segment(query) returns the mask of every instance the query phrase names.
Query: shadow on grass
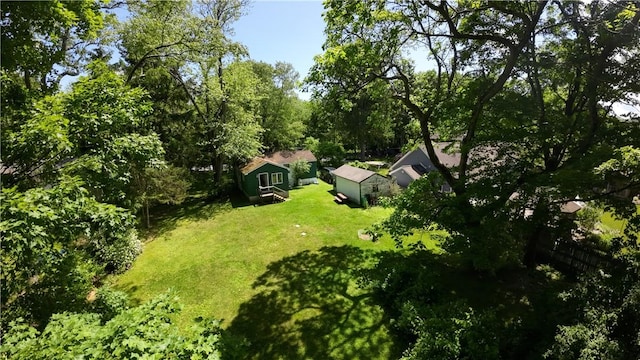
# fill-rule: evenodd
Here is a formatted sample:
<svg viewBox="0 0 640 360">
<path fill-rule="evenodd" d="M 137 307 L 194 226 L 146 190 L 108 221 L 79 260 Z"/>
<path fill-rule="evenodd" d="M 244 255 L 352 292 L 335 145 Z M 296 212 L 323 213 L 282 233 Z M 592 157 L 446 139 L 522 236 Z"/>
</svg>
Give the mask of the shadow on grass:
<svg viewBox="0 0 640 360">
<path fill-rule="evenodd" d="M 424 251 L 406 253 L 394 251 L 374 252 L 348 246 L 324 247 L 316 251 L 305 251 L 270 264 L 266 272 L 257 279 L 253 286 L 260 292 L 240 307 L 238 314 L 228 329 L 234 335 L 246 338 L 250 344 L 248 352 L 250 359 L 376 359 L 397 358 L 415 339 L 415 334 L 407 326 L 404 310 L 406 302 L 418 304 L 429 313 L 429 308 L 443 308 L 460 301 L 480 313 L 486 311 L 495 312 L 499 324 L 519 324 L 514 327 L 505 325 L 495 336 L 499 338 L 501 353 L 508 358 L 525 358 L 545 347 L 563 317 L 557 294 L 565 285 L 551 282 L 539 273 L 529 273 L 525 269 L 489 276 L 461 269 L 455 258 Z"/>
<path fill-rule="evenodd" d="M 144 225 L 140 231 L 143 238 L 152 239 L 158 235 L 175 229 L 180 221 L 189 220 L 193 221 L 198 220 L 207 220 L 231 210 L 231 208 L 236 208 L 251 205 L 247 199 L 239 192 L 233 192 L 230 194 L 214 198 L 203 196 L 190 198 L 179 205 L 158 205 L 151 209 L 150 213 L 151 227 L 147 229 Z"/>
<path fill-rule="evenodd" d="M 333 202 L 337 205 L 335 206 L 348 206 L 349 208 L 356 209 L 363 209 L 363 207 L 361 205 L 357 204 L 350 200 L 347 200 L 347 202 L 342 204 L 335 203 L 335 201 Z M 333 190 L 326 191 L 334 197 L 337 195 L 337 191 L 332 189 Z"/>
<path fill-rule="evenodd" d="M 249 353 L 252 359 L 337 359 L 374 359 L 398 356 L 386 327 L 388 320 L 380 307 L 376 306 L 370 293 L 358 287 L 356 281 L 361 268 L 372 260 L 374 253 L 349 246 L 337 247 L 324 247 L 317 251 L 305 251 L 270 264 L 266 272 L 252 285 L 261 291 L 249 301 L 241 305 L 238 315 L 231 324 L 229 329 L 232 333 L 246 338 L 250 343 Z"/>
</svg>

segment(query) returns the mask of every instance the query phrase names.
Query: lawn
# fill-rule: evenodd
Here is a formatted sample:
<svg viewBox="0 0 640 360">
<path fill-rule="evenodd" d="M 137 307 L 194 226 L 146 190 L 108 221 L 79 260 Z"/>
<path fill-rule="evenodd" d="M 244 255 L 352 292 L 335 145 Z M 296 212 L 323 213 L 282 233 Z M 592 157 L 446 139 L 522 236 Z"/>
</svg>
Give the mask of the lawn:
<svg viewBox="0 0 640 360">
<path fill-rule="evenodd" d="M 115 286 L 128 292 L 135 300 L 144 301 L 171 289 L 185 306 L 176 321 L 184 328 L 197 316 L 221 318 L 229 329 L 248 338 L 255 358 L 386 358 L 394 352 L 386 327 L 383 313 L 353 282 L 353 272 L 368 261 L 373 251 L 394 249 L 393 241 L 386 236 L 376 243 L 359 239 L 357 232 L 386 217 L 391 210 L 377 207 L 363 209 L 334 204 L 330 186 L 322 182 L 291 191 L 289 200 L 283 203 L 257 206 L 249 205 L 238 199 L 215 203 L 198 203 L 183 207 L 158 223 L 159 231 L 146 245 L 143 253 L 126 273 L 114 279 Z M 427 246 L 434 246 L 425 234 Z"/>
<path fill-rule="evenodd" d="M 615 235 L 623 234 L 627 224 L 627 220 L 620 219 L 614 216 L 612 212 L 605 211 L 600 218 L 600 222 L 599 226 L 603 233 L 605 234 L 606 238 L 610 238 Z M 637 207 L 637 213 L 640 214 L 640 204 Z"/>
</svg>

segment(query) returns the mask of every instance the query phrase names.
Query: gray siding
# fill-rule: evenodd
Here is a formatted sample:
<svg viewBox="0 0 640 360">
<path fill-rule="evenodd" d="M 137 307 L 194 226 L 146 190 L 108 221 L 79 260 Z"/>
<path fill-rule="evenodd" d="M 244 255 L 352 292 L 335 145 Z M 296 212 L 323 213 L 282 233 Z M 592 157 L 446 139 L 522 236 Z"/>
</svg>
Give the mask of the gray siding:
<svg viewBox="0 0 640 360">
<path fill-rule="evenodd" d="M 404 170 L 400 169 L 392 174 L 392 176 L 396 181 L 398 185 L 404 188 L 408 187 L 409 184 L 413 181 L 412 177 L 407 174 Z"/>
<path fill-rule="evenodd" d="M 431 171 L 435 169 L 427 155 L 419 148 L 408 153 L 402 158 L 397 162 L 390 167 L 390 172 L 402 166 L 407 165 L 421 165 L 427 169 L 427 171 Z"/>
</svg>

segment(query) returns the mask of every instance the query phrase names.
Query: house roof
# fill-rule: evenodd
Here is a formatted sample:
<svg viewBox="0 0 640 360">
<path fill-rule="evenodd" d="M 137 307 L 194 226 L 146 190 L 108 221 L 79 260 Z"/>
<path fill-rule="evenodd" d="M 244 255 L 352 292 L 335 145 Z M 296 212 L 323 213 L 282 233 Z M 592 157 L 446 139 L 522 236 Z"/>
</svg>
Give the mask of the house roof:
<svg viewBox="0 0 640 360">
<path fill-rule="evenodd" d="M 262 158 L 257 157 L 253 159 L 249 162 L 249 163 L 240 169 L 241 173 L 245 175 L 246 175 L 261 167 L 266 164 L 270 164 L 275 166 L 280 167 L 288 171 L 289 171 L 289 169 L 279 164 L 269 160 Z"/>
<path fill-rule="evenodd" d="M 582 209 L 585 205 L 583 202 L 575 201 L 570 201 L 568 202 L 563 204 L 560 209 L 562 213 L 572 214 L 577 212 Z"/>
<path fill-rule="evenodd" d="M 404 165 L 394 170 L 389 173 L 390 175 L 394 175 L 398 172 L 403 171 L 413 180 L 417 180 L 418 179 L 427 172 L 427 169 L 421 165 Z"/>
<path fill-rule="evenodd" d="M 284 150 L 286 151 L 281 151 L 270 154 L 264 157 L 264 159 L 268 160 L 281 165 L 289 164 L 299 159 L 303 159 L 309 162 L 313 162 L 318 161 L 311 151 L 307 150 L 300 150 L 294 151 Z"/>
<path fill-rule="evenodd" d="M 458 151 L 454 151 L 452 154 L 448 148 L 446 153 L 445 149 L 450 146 L 453 142 L 433 142 L 435 154 L 438 158 L 445 166 L 450 168 L 458 165 L 460 161 L 461 157 Z M 426 150 L 426 146 L 423 144 L 414 150 L 408 152 L 402 156 L 399 160 L 394 163 L 390 168 L 394 170 L 406 165 L 422 165 L 420 164 L 412 164 L 406 163 L 406 159 L 412 154 L 417 152 L 423 157 L 425 162 L 431 163 L 431 161 Z"/>
<path fill-rule="evenodd" d="M 344 178 L 355 182 L 360 183 L 365 180 L 372 176 L 378 174 L 372 171 L 354 167 L 349 165 L 342 165 L 342 166 L 333 171 L 333 173 L 335 176 Z"/>
</svg>

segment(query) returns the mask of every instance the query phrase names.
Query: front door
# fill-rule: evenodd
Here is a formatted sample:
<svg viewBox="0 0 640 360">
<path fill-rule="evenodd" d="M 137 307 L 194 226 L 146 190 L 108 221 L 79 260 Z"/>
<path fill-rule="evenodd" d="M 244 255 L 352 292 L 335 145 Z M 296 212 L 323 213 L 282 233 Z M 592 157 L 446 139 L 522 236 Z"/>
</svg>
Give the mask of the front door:
<svg viewBox="0 0 640 360">
<path fill-rule="evenodd" d="M 269 177 L 268 173 L 261 173 L 259 174 L 258 175 L 259 187 L 265 187 L 269 186 Z"/>
</svg>

